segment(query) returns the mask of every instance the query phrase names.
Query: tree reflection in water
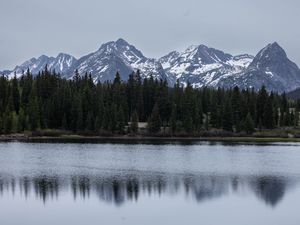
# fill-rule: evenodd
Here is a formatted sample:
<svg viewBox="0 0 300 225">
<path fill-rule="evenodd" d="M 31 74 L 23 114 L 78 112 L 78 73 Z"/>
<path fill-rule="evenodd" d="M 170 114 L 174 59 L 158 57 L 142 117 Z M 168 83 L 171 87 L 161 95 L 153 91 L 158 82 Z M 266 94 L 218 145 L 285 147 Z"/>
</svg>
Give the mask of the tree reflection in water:
<svg viewBox="0 0 300 225">
<path fill-rule="evenodd" d="M 294 182 L 286 178 L 271 176 L 258 177 L 218 176 L 175 175 L 168 175 L 154 174 L 146 175 L 131 174 L 122 176 L 96 176 L 82 175 L 66 177 L 44 175 L 35 177 L 25 176 L 17 178 L 9 176 L 0 175 L 0 194 L 2 195 L 6 192 L 10 192 L 14 195 L 17 189 L 26 198 L 33 194 L 45 203 L 50 199 L 59 199 L 60 193 L 66 191 L 71 191 L 75 201 L 79 198 L 89 198 L 92 193 L 97 195 L 101 201 L 112 203 L 118 206 L 123 204 L 128 201 L 137 201 L 141 195 L 146 195 L 150 196 L 155 195 L 161 196 L 166 194 L 173 195 L 183 193 L 187 196 L 199 202 L 227 195 L 231 192 L 236 194 L 240 190 L 248 190 L 268 205 L 275 207 L 283 198 L 285 193 Z"/>
</svg>

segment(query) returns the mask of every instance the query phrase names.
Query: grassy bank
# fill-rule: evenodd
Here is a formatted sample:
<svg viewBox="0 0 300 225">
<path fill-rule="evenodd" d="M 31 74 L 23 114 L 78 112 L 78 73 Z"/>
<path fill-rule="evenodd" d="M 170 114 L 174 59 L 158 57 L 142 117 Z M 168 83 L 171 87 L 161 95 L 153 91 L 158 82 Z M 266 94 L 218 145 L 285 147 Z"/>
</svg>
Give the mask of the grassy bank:
<svg viewBox="0 0 300 225">
<path fill-rule="evenodd" d="M 199 141 L 222 142 L 247 142 L 260 143 L 283 142 L 300 142 L 300 137 L 297 135 L 298 131 L 293 130 L 293 133 L 291 130 L 271 131 L 266 131 L 254 133 L 253 135 L 231 134 L 226 134 L 226 136 L 213 136 L 207 133 L 201 136 L 188 136 L 184 135 L 180 136 L 158 135 L 153 136 L 149 135 L 111 135 L 107 134 L 103 135 L 79 134 L 71 134 L 73 133 L 57 130 L 45 130 L 37 132 L 27 132 L 15 134 L 3 135 L 0 136 L 0 141 L 10 141 L 33 142 L 66 142 L 70 143 L 75 142 L 92 142 L 114 142 L 118 141 L 123 142 L 130 141 L 128 142 L 141 141 L 167 141 L 171 142 L 180 141 Z"/>
</svg>

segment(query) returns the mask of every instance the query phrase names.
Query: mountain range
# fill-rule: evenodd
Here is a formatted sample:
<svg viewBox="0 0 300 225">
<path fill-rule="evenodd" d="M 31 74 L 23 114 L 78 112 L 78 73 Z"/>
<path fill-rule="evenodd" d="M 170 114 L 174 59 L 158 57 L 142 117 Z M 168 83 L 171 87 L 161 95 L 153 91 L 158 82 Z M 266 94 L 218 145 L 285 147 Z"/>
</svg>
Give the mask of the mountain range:
<svg viewBox="0 0 300 225">
<path fill-rule="evenodd" d="M 76 69 L 80 74 L 91 73 L 94 82 L 112 81 L 117 71 L 121 74 L 121 79 L 126 80 L 133 71 L 140 70 L 140 75 L 144 78 L 152 76 L 158 79 L 166 79 L 171 87 L 178 79 L 181 84 L 186 85 L 188 81 L 195 87 L 201 87 L 206 86 L 227 88 L 238 86 L 241 88 L 253 88 L 258 89 L 264 84 L 269 91 L 284 92 L 291 91 L 300 87 L 300 70 L 297 65 L 290 60 L 284 50 L 279 44 L 275 42 L 266 46 L 255 56 L 247 54 L 238 55 L 234 56 L 219 50 L 202 45 L 192 45 L 182 52 L 174 51 L 158 59 L 149 58 L 143 55 L 143 53 L 135 47 L 122 39 L 102 44 L 98 50 L 94 52 L 77 59 L 69 54 L 61 53 L 56 57 L 51 57 L 43 55 L 37 58 L 32 58 L 17 66 L 12 70 L 5 70 L 0 73 L 12 78 L 15 74 L 19 78 L 28 68 L 35 75 L 47 65 L 49 70 L 54 70 L 66 79 L 71 79 L 74 75 Z"/>
</svg>

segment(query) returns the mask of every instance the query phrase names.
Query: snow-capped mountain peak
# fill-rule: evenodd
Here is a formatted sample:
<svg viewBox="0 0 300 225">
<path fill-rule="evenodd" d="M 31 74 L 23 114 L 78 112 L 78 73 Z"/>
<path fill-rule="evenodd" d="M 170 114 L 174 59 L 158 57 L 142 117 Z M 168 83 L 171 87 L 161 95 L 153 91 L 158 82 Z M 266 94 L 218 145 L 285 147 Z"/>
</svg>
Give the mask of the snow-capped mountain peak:
<svg viewBox="0 0 300 225">
<path fill-rule="evenodd" d="M 163 68 L 166 69 L 170 68 L 175 62 L 179 57 L 180 56 L 180 52 L 176 51 L 173 51 L 168 54 L 160 58 L 159 61 L 162 65 Z"/>
<path fill-rule="evenodd" d="M 49 64 L 49 68 L 63 74 L 64 73 L 69 70 L 70 67 L 74 65 L 77 61 L 78 60 L 74 57 L 68 54 L 63 53 L 59 53 L 57 57 L 54 60 L 50 66 Z"/>
<path fill-rule="evenodd" d="M 243 88 L 254 87 L 252 88 L 259 89 L 263 84 L 269 90 L 280 92 L 293 90 L 300 86 L 300 70 L 296 64 L 289 60 L 286 53 L 280 45 L 276 42 L 268 45 L 260 51 L 254 58 L 250 65 L 244 70 L 240 73 L 220 82 L 220 85 L 226 87 L 231 87 L 237 85 Z"/>
<path fill-rule="evenodd" d="M 125 40 L 120 38 L 116 41 L 114 41 L 108 42 L 102 45 L 101 46 L 97 52 L 99 55 L 104 54 L 115 54 L 122 58 L 123 59 L 129 64 L 131 64 L 135 63 L 140 60 L 145 58 L 145 56 L 137 49 L 132 45 L 131 45 L 126 41 Z"/>
<path fill-rule="evenodd" d="M 258 53 L 254 59 L 250 66 L 251 69 L 258 69 L 267 67 L 271 65 L 280 64 L 289 60 L 286 53 L 282 47 L 276 42 L 269 44 Z"/>
<path fill-rule="evenodd" d="M 77 59 L 70 55 L 64 53 L 60 53 L 57 57 L 49 57 L 45 55 L 42 55 L 37 58 L 31 58 L 30 60 L 26 61 L 22 64 L 20 66 L 16 66 L 14 70 L 9 74 L 9 77 L 13 77 L 15 73 L 17 77 L 20 77 L 28 68 L 33 75 L 39 74 L 37 73 L 41 71 L 45 68 L 46 64 L 49 70 L 54 70 L 58 73 L 63 74 L 72 66 L 76 63 Z"/>
<path fill-rule="evenodd" d="M 183 62 L 184 61 L 193 61 L 198 62 L 202 64 L 207 64 L 218 63 L 224 62 L 230 59 L 232 56 L 221 51 L 213 48 L 210 48 L 204 45 L 193 45 L 191 46 L 190 46 L 183 52 L 181 57 Z"/>
<path fill-rule="evenodd" d="M 102 44 L 100 48 L 95 52 L 83 57 L 79 59 L 77 65 L 72 68 L 71 74 L 73 74 L 75 69 L 79 69 L 78 70 L 80 74 L 91 73 L 93 77 L 95 82 L 102 81 L 113 80 L 116 72 L 119 72 L 123 80 L 127 80 L 129 74 L 136 70 L 140 70 L 142 77 L 149 77 L 151 74 L 154 78 L 163 79 L 168 79 L 162 66 L 158 61 L 158 60 L 145 57 L 141 52 L 141 51 L 136 48 L 123 39 L 118 39 L 117 41 L 113 41 Z"/>
<path fill-rule="evenodd" d="M 253 56 L 246 55 L 236 56 L 235 57 L 229 54 L 219 50 L 202 45 L 190 45 L 187 49 L 180 53 L 176 52 L 172 52 L 167 55 L 163 57 L 159 60 L 164 67 L 169 77 L 174 77 L 173 81 L 177 79 L 183 84 L 187 82 L 193 83 L 194 87 L 201 87 L 207 85 L 217 85 L 218 80 L 223 76 L 227 76 L 231 74 L 240 72 L 248 66 L 253 59 Z"/>
<path fill-rule="evenodd" d="M 16 72 L 18 78 L 28 67 L 34 76 L 48 65 L 48 70 L 54 70 L 66 78 L 70 79 L 74 76 L 74 71 L 78 70 L 80 74 L 91 73 L 94 82 L 112 81 L 118 71 L 122 80 L 127 80 L 130 73 L 139 69 L 142 78 L 152 76 L 158 79 L 166 79 L 171 87 L 177 80 L 184 85 L 188 82 L 195 87 L 201 87 L 206 86 L 230 88 L 236 86 L 243 88 L 247 88 L 252 87 L 258 89 L 264 84 L 268 90 L 279 91 L 277 92 L 289 91 L 300 87 L 300 71 L 297 65 L 288 59 L 287 54 L 280 45 L 276 42 L 269 44 L 260 51 L 255 57 L 247 54 L 238 55 L 234 56 L 219 50 L 202 45 L 191 45 L 181 52 L 173 51 L 157 60 L 145 57 L 141 51 L 123 39 L 120 39 L 102 44 L 98 50 L 94 52 L 82 57 L 78 60 L 72 56 L 64 53 L 57 54 L 57 57 L 50 57 L 43 55 L 37 58 L 31 58 L 11 71 L 6 70 L 0 73 L 6 76 L 13 77 Z"/>
</svg>

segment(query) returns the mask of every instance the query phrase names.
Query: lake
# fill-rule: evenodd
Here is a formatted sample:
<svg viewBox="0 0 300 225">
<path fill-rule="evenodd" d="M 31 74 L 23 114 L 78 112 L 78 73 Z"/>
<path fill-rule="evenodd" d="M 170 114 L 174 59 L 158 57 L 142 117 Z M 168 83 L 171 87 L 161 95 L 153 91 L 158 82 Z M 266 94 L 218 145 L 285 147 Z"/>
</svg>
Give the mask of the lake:
<svg viewBox="0 0 300 225">
<path fill-rule="evenodd" d="M 184 143 L 107 143 L 90 144 L 52 143 L 30 143 L 10 142 L 0 144 L 0 225 L 33 225 L 37 224 L 50 225 L 68 224 L 79 225 L 106 224 L 144 225 L 163 224 L 182 224 L 191 225 L 195 224 L 218 225 L 278 225 L 300 225 L 299 205 L 300 197 L 300 144 L 294 143 L 259 144 L 239 144 L 200 142 Z"/>
</svg>

